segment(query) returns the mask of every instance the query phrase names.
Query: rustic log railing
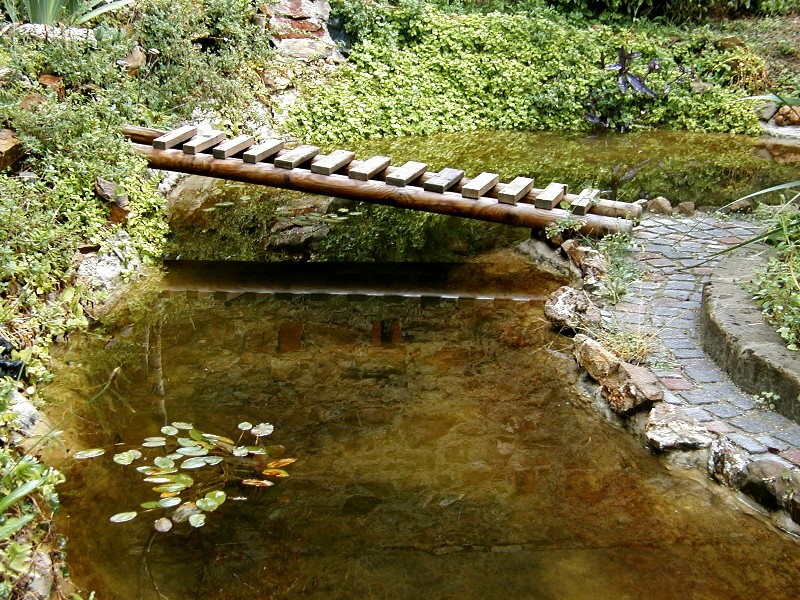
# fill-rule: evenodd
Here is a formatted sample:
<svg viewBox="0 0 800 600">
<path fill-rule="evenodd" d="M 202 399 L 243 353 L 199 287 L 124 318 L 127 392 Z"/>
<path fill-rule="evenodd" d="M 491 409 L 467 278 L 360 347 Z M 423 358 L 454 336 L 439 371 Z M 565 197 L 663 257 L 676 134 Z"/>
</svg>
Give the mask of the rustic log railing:
<svg viewBox="0 0 800 600">
<path fill-rule="evenodd" d="M 323 156 L 315 146 L 301 145 L 291 149 L 284 149 L 282 140 L 273 139 L 258 143 L 250 136 L 244 135 L 227 140 L 222 132 L 214 131 L 198 135 L 196 127 L 186 126 L 170 132 L 126 125 L 121 132 L 131 140 L 136 151 L 145 157 L 152 168 L 225 179 L 360 201 L 538 229 L 571 218 L 575 220 L 582 234 L 599 236 L 632 230 L 631 219 L 640 217 L 642 208 L 638 205 L 597 198 L 600 191 L 588 189 L 578 194 L 569 194 L 567 184 L 551 183 L 543 189 L 534 188 L 532 179 L 519 177 L 507 184 L 500 183 L 497 174 L 483 173 L 472 179 L 465 178 L 463 170 L 447 168 L 437 173 L 428 172 L 426 163 L 410 161 L 401 166 L 391 166 L 389 157 L 376 156 L 364 161 L 355 160 L 353 151 L 339 150 Z"/>
</svg>

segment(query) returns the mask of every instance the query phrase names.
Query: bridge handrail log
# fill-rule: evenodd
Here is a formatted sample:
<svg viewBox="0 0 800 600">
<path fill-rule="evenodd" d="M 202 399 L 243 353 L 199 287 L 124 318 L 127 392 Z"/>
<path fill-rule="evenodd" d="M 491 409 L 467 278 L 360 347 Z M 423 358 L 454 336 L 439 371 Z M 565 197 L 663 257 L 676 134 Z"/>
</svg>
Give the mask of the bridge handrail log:
<svg viewBox="0 0 800 600">
<path fill-rule="evenodd" d="M 575 216 L 569 211 L 556 208 L 548 210 L 535 208 L 532 203 L 537 190 L 532 190 L 528 197 L 530 204 L 523 202 L 513 205 L 500 203 L 494 198 L 484 197 L 477 200 L 464 198 L 458 192 L 461 186 L 445 193 L 428 192 L 417 186 L 395 187 L 378 180 L 358 181 L 348 178 L 346 168 L 341 174 L 318 175 L 307 169 L 283 169 L 266 162 L 246 163 L 237 158 L 217 159 L 209 154 L 186 154 L 181 150 L 157 150 L 152 147 L 152 141 L 165 133 L 159 130 L 125 125 L 120 131 L 133 142 L 135 151 L 146 158 L 151 168 L 225 179 L 360 201 L 488 221 L 510 225 L 539 229 L 571 217 L 580 224 L 580 232 L 586 235 L 601 236 L 619 232 L 630 233 L 633 223 L 621 217 L 636 217 L 642 212 L 639 205 L 603 200 L 589 209 L 591 214 Z M 427 171 L 421 178 L 421 183 L 436 174 Z M 349 167 L 354 167 L 362 162 L 353 160 Z M 396 167 L 386 168 L 386 174 L 390 174 Z M 494 195 L 504 187 L 499 183 Z M 464 178 L 461 185 L 470 181 Z"/>
</svg>

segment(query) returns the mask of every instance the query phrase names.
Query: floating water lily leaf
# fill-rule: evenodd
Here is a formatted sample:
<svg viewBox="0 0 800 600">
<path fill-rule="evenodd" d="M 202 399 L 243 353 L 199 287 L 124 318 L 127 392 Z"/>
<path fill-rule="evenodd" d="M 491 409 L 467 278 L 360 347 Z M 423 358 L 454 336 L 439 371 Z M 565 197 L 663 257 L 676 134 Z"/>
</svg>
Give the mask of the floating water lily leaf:
<svg viewBox="0 0 800 600">
<path fill-rule="evenodd" d="M 158 501 L 158 506 L 164 508 L 168 508 L 176 506 L 182 502 L 181 498 L 177 496 L 173 496 L 169 497 L 163 498 Z"/>
<path fill-rule="evenodd" d="M 253 428 L 253 424 L 246 421 L 238 424 L 238 428 L 243 431 L 247 431 Z"/>
<path fill-rule="evenodd" d="M 161 447 L 166 446 L 166 440 L 163 438 L 157 439 L 146 440 L 142 443 L 142 447 L 148 448 Z"/>
<path fill-rule="evenodd" d="M 184 437 L 180 437 L 176 439 L 179 445 L 179 446 L 186 447 L 193 447 L 198 445 L 198 441 L 188 438 Z"/>
<path fill-rule="evenodd" d="M 173 476 L 173 482 L 181 484 L 188 488 L 194 484 L 194 481 L 192 477 L 184 473 L 178 473 Z"/>
<path fill-rule="evenodd" d="M 160 484 L 173 482 L 172 478 L 168 476 L 150 476 L 145 478 L 144 478 L 143 482 Z"/>
<path fill-rule="evenodd" d="M 262 474 L 270 477 L 289 477 L 289 474 L 285 470 L 272 468 L 274 469 L 267 469 L 261 472 Z"/>
<path fill-rule="evenodd" d="M 197 446 L 192 447 L 184 447 L 177 449 L 177 453 L 183 456 L 197 457 L 206 455 L 209 453 L 208 449 Z"/>
<path fill-rule="evenodd" d="M 144 438 L 143 442 L 158 442 L 160 441 L 165 442 L 166 438 L 162 436 L 151 436 Z"/>
<path fill-rule="evenodd" d="M 239 446 L 235 447 L 231 450 L 231 451 L 233 455 L 239 457 L 243 457 L 248 455 L 248 451 L 247 447 Z"/>
<path fill-rule="evenodd" d="M 99 448 L 90 449 L 79 451 L 73 454 L 73 459 L 87 459 L 97 457 L 102 455 L 105 453 L 105 449 Z"/>
<path fill-rule="evenodd" d="M 205 494 L 205 498 L 208 498 L 220 505 L 225 502 L 227 496 L 225 492 L 221 490 L 214 490 Z"/>
<path fill-rule="evenodd" d="M 162 469 L 168 469 L 174 467 L 174 462 L 172 459 L 162 456 L 158 456 L 153 461 L 154 465 Z"/>
<path fill-rule="evenodd" d="M 160 431 L 165 435 L 167 436 L 176 435 L 179 431 L 176 427 L 169 425 L 167 425 L 162 427 Z"/>
<path fill-rule="evenodd" d="M 246 448 L 249 454 L 256 455 L 264 455 L 267 453 L 266 449 L 260 446 L 247 446 Z"/>
<path fill-rule="evenodd" d="M 209 512 L 216 510 L 219 506 L 219 503 L 215 502 L 213 499 L 206 497 L 196 500 L 196 507 L 204 511 Z"/>
<path fill-rule="evenodd" d="M 257 437 L 261 437 L 269 435 L 274 431 L 273 425 L 269 423 L 260 423 L 249 431 Z"/>
<path fill-rule="evenodd" d="M 141 504 L 140 503 L 140 507 L 146 510 L 150 510 L 155 509 L 160 507 L 159 503 L 156 501 L 149 501 Z"/>
<path fill-rule="evenodd" d="M 202 436 L 206 439 L 212 442 L 221 442 L 227 444 L 233 445 L 236 443 L 231 439 L 226 437 L 213 434 L 203 433 Z"/>
<path fill-rule="evenodd" d="M 189 430 L 193 429 L 193 425 L 189 423 L 183 422 L 172 422 L 172 426 L 178 429 L 185 430 Z"/>
<path fill-rule="evenodd" d="M 189 517 L 188 521 L 191 526 L 196 528 L 203 527 L 206 519 L 206 515 L 202 513 L 196 513 L 198 514 L 193 514 Z"/>
<path fill-rule="evenodd" d="M 189 432 L 189 437 L 197 441 L 201 441 L 205 440 L 203 432 L 200 431 L 196 429 L 191 429 Z"/>
<path fill-rule="evenodd" d="M 297 458 L 283 458 L 285 459 L 280 459 L 267 463 L 267 467 L 272 468 L 281 468 L 287 466 L 296 462 Z"/>
<path fill-rule="evenodd" d="M 171 520 L 167 518 L 163 517 L 158 519 L 154 522 L 154 527 L 157 532 L 165 533 L 172 529 L 173 524 Z"/>
<path fill-rule="evenodd" d="M 180 492 L 188 486 L 175 482 L 170 482 L 154 487 L 153 490 L 160 493 L 163 492 Z"/>
<path fill-rule="evenodd" d="M 196 469 L 204 467 L 208 464 L 205 460 L 206 457 L 193 457 L 187 459 L 180 465 L 182 469 Z"/>
<path fill-rule="evenodd" d="M 173 466 L 168 468 L 154 468 L 146 475 L 151 476 L 155 476 L 166 475 L 175 473 L 179 470 Z"/>
<path fill-rule="evenodd" d="M 267 487 L 272 486 L 275 484 L 268 480 L 249 479 L 245 479 L 240 482 L 244 485 L 252 486 L 257 487 Z"/>
<path fill-rule="evenodd" d="M 151 475 L 158 471 L 158 469 L 152 466 L 147 465 L 143 465 L 135 468 L 137 471 L 146 475 Z"/>
<path fill-rule="evenodd" d="M 204 456 L 206 457 L 202 457 L 204 461 L 207 465 L 216 465 L 223 461 L 223 457 L 217 456 Z"/>
<path fill-rule="evenodd" d="M 183 459 L 183 456 L 177 453 L 171 453 L 167 455 L 166 454 L 166 458 L 173 460 Z"/>
<path fill-rule="evenodd" d="M 141 457 L 142 453 L 137 450 L 131 450 L 120 453 L 113 455 L 113 461 L 118 464 L 123 465 L 129 465 L 135 460 Z"/>
<path fill-rule="evenodd" d="M 131 511 L 125 512 L 118 513 L 112 516 L 109 520 L 114 523 L 121 523 L 125 522 L 130 521 L 136 517 L 138 513 L 135 511 Z"/>
</svg>

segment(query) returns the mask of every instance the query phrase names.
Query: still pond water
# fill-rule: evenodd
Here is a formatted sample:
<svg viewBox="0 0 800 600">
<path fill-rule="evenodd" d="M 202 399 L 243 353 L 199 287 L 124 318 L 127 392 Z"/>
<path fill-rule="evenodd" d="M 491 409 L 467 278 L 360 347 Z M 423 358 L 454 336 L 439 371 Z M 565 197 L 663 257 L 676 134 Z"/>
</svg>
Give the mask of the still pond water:
<svg viewBox="0 0 800 600">
<path fill-rule="evenodd" d="M 112 337 L 99 335 L 73 340 L 49 394 L 68 411 L 82 405 L 68 430 L 67 452 L 98 446 L 113 448 L 104 457 L 62 463 L 68 475 L 58 527 L 66 537 L 72 574 L 79 585 L 105 599 L 427 598 L 446 599 L 779 599 L 796 597 L 800 587 L 800 545 L 748 511 L 735 496 L 706 482 L 703 474 L 670 469 L 632 437 L 609 424 L 579 392 L 577 371 L 561 340 L 543 322 L 541 302 L 534 299 L 558 285 L 534 275 L 523 258 L 510 251 L 497 251 L 477 260 L 507 282 L 504 291 L 528 301 L 387 296 L 237 294 L 142 300 L 134 311 L 135 323 Z M 154 533 L 153 522 L 168 510 L 142 512 L 131 522 L 114 524 L 108 518 L 155 496 L 132 467 L 166 452 L 152 447 L 130 467 L 113 463 L 111 456 L 174 422 L 189 422 L 199 429 L 237 439 L 241 421 L 275 425 L 268 442 L 297 460 L 270 488 L 247 487 L 233 479 L 220 486 L 229 498 L 197 529 L 182 521 L 166 533 Z M 441 278 L 446 289 L 470 287 L 457 267 Z M 121 372 L 105 390 L 113 367 Z"/>
</svg>

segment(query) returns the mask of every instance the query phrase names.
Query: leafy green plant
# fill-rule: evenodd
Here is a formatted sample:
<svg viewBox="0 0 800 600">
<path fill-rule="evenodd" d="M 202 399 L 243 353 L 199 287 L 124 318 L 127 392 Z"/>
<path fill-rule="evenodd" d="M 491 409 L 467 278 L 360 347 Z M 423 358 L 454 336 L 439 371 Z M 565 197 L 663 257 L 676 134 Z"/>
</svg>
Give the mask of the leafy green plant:
<svg viewBox="0 0 800 600">
<path fill-rule="evenodd" d="M 638 264 L 632 261 L 630 256 L 632 251 L 631 241 L 630 237 L 624 234 L 616 234 L 605 236 L 596 242 L 597 249 L 605 259 L 607 267 L 607 274 L 603 282 L 603 294 L 612 304 L 616 304 L 627 292 L 630 285 L 641 278 L 642 272 Z"/>
<path fill-rule="evenodd" d="M 115 0 L 108 2 L 101 0 L 4 0 L 3 5 L 12 22 L 27 21 L 38 24 L 53 25 L 63 22 L 73 25 L 82 24 L 103 14 L 120 8 L 133 2 L 133 0 Z"/>
<path fill-rule="evenodd" d="M 238 423 L 239 435 L 238 440 L 203 432 L 184 422 L 174 422 L 161 428 L 162 435 L 146 437 L 140 446 L 113 455 L 114 463 L 127 466 L 142 461 L 136 468 L 147 484 L 157 484 L 151 489 L 158 494 L 158 499 L 143 502 L 140 507 L 145 512 L 155 512 L 158 516 L 154 521 L 155 530 L 166 533 L 176 524 L 187 522 L 197 529 L 205 524 L 206 516 L 220 507 L 229 496 L 225 489 L 235 484 L 253 488 L 272 487 L 275 479 L 289 477 L 284 467 L 296 462 L 295 458 L 280 458 L 284 447 L 275 445 L 263 445 L 261 440 L 273 432 L 273 426 L 268 423 L 254 424 L 247 422 Z M 131 521 L 139 515 L 138 509 L 113 514 L 109 519 L 116 524 Z M 91 459 L 106 454 L 104 448 L 94 448 L 74 453 L 74 459 Z M 244 445 L 242 441 L 245 435 L 255 437 L 255 443 Z M 144 456 L 155 449 L 161 449 L 157 456 Z M 237 496 L 238 501 L 247 497 Z"/>
</svg>

